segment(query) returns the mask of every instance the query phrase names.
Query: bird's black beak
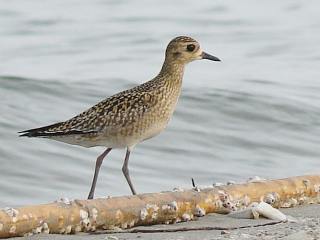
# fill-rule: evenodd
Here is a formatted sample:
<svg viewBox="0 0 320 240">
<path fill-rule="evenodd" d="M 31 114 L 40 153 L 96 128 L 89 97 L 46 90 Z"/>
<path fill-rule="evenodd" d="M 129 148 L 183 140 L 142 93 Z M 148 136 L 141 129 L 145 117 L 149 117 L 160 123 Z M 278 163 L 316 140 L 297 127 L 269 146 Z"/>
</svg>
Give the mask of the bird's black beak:
<svg viewBox="0 0 320 240">
<path fill-rule="evenodd" d="M 202 59 L 206 59 L 214 61 L 222 61 L 220 59 L 205 52 L 201 52 L 203 53 L 201 55 Z"/>
</svg>

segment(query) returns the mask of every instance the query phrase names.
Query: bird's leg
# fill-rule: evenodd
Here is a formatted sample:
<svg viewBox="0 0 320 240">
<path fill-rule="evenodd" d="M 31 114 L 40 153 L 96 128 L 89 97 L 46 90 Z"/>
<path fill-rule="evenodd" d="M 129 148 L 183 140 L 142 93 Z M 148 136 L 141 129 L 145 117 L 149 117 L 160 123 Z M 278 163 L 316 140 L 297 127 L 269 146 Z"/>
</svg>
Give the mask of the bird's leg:
<svg viewBox="0 0 320 240">
<path fill-rule="evenodd" d="M 112 150 L 112 148 L 108 148 L 99 156 L 98 157 L 96 161 L 95 171 L 94 176 L 92 183 L 90 192 L 88 196 L 88 199 L 93 199 L 94 195 L 94 193 L 98 176 L 101 165 L 103 161 L 103 160 L 108 153 Z"/>
<path fill-rule="evenodd" d="M 126 154 L 124 162 L 122 169 L 122 171 L 129 185 L 133 195 L 136 195 L 136 192 L 131 181 L 129 174 L 128 164 L 130 153 L 130 151 L 128 147 Z"/>
</svg>

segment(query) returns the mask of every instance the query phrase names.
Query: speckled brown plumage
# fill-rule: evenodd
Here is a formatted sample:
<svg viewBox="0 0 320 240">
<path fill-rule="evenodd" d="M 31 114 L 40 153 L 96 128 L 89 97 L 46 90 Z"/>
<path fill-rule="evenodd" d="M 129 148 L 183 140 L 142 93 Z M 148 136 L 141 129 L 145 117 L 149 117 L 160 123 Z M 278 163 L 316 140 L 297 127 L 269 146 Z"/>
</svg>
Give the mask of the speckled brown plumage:
<svg viewBox="0 0 320 240">
<path fill-rule="evenodd" d="M 176 68 L 176 73 L 172 75 L 173 79 L 164 76 L 156 78 L 137 87 L 121 92 L 106 99 L 80 114 L 66 121 L 39 129 L 30 130 L 25 134 L 31 134 L 31 136 L 47 137 L 63 141 L 74 141 L 74 144 L 82 145 L 81 142 L 83 140 L 84 145 L 100 145 L 104 138 L 113 138 L 114 142 L 111 147 L 125 147 L 129 144 L 134 144 L 133 140 L 137 138 L 149 138 L 148 131 L 157 125 L 163 127 L 167 123 L 173 111 L 180 92 L 183 67 Z M 74 139 L 66 138 L 64 137 L 73 135 Z M 127 137 L 134 139 L 122 140 Z M 91 140 L 91 144 L 86 143 Z"/>
<path fill-rule="evenodd" d="M 125 162 L 123 170 L 133 193 L 135 193 L 128 174 L 127 163 L 130 151 L 138 143 L 154 136 L 161 132 L 166 126 L 173 113 L 180 94 L 184 69 L 186 64 L 194 60 L 206 58 L 217 61 L 220 60 L 203 52 L 197 42 L 189 37 L 181 36 L 172 40 L 167 46 L 165 60 L 160 73 L 153 79 L 131 89 L 123 91 L 104 100 L 78 115 L 66 121 L 39 128 L 23 131 L 21 136 L 36 137 L 43 137 L 76 145 L 80 145 L 85 147 L 104 146 L 109 148 L 99 157 L 103 158 L 112 148 L 128 148 Z M 96 172 L 90 193 L 89 198 L 93 196 L 97 174 Z M 98 158 L 96 169 L 100 167 L 102 160 Z"/>
</svg>

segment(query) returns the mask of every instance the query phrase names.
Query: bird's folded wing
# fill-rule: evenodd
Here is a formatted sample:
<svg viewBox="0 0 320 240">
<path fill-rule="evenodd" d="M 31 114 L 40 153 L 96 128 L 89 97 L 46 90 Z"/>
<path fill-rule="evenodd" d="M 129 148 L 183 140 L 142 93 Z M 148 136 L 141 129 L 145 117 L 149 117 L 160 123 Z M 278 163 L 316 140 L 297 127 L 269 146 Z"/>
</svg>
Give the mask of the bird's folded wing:
<svg viewBox="0 0 320 240">
<path fill-rule="evenodd" d="M 152 95 L 146 92 L 137 92 L 133 93 L 129 91 L 125 91 L 108 98 L 100 102 L 94 106 L 78 115 L 64 122 L 61 122 L 38 128 L 22 131 L 20 136 L 35 137 L 44 137 L 68 135 L 89 134 L 99 133 L 100 129 L 107 127 L 115 129 L 124 125 L 129 124 L 133 121 L 136 121 L 144 114 L 155 104 L 153 100 Z"/>
</svg>

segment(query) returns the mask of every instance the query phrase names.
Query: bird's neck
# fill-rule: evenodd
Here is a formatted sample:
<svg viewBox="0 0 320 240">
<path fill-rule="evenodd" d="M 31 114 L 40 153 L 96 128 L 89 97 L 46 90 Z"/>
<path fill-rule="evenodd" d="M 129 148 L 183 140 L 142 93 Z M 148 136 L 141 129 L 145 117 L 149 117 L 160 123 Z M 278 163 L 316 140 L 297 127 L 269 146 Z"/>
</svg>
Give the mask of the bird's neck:
<svg viewBox="0 0 320 240">
<path fill-rule="evenodd" d="M 158 79 L 159 79 L 166 82 L 170 85 L 175 85 L 180 87 L 181 86 L 184 72 L 184 69 L 185 65 L 177 62 L 165 60 L 162 67 L 160 72 L 158 75 Z"/>
</svg>

